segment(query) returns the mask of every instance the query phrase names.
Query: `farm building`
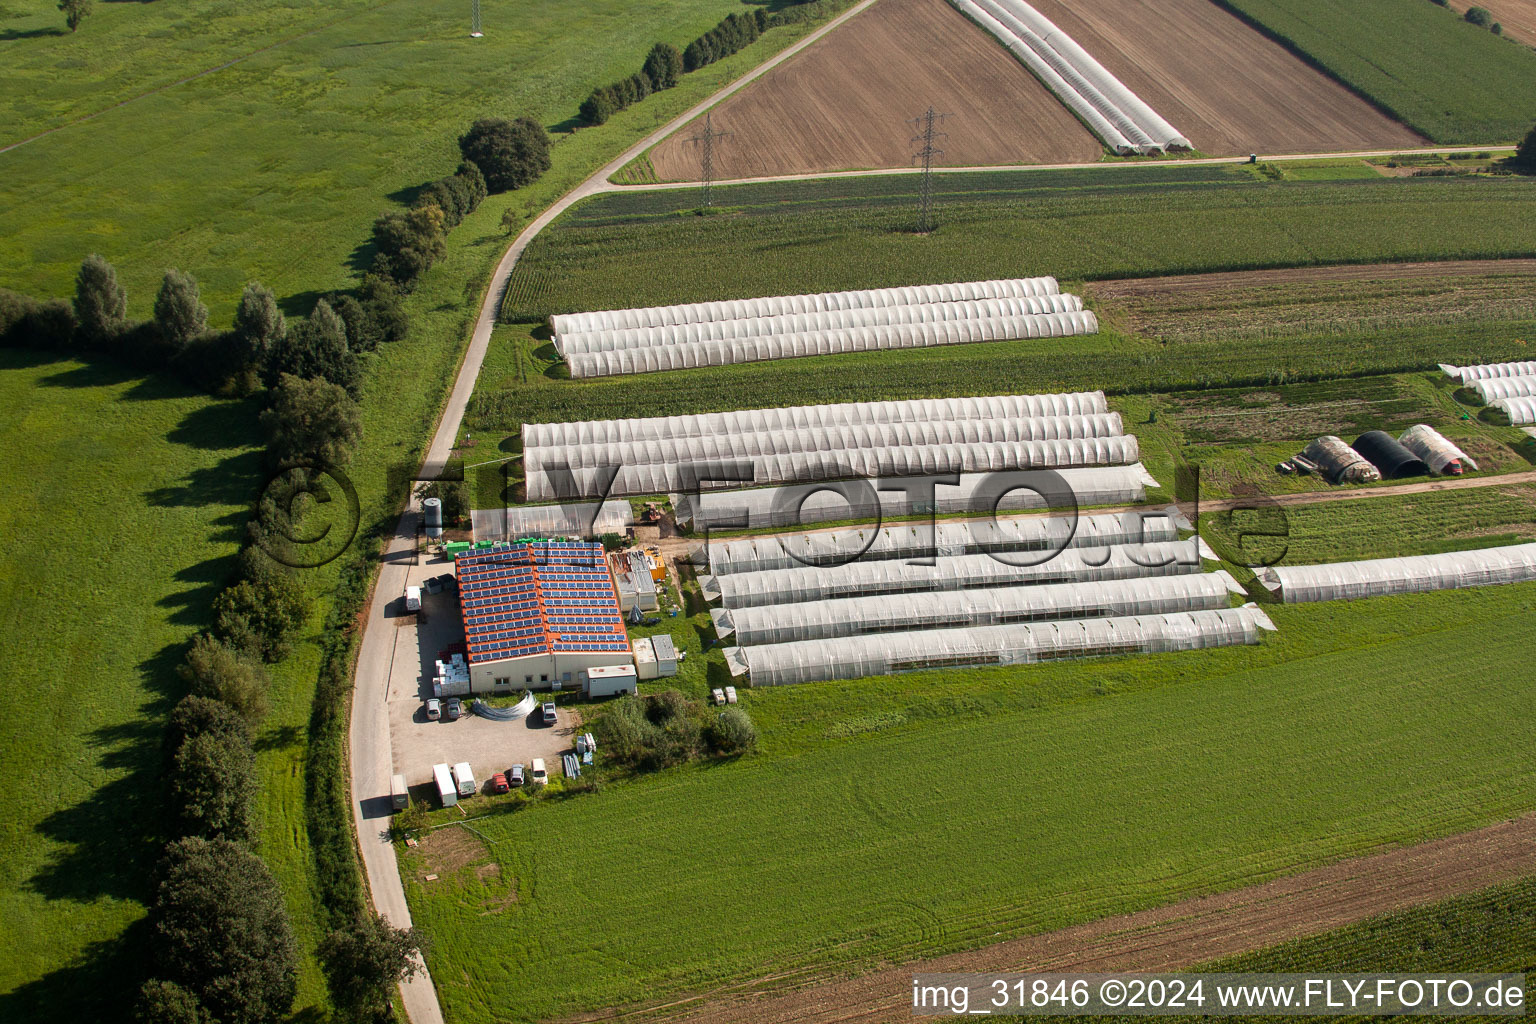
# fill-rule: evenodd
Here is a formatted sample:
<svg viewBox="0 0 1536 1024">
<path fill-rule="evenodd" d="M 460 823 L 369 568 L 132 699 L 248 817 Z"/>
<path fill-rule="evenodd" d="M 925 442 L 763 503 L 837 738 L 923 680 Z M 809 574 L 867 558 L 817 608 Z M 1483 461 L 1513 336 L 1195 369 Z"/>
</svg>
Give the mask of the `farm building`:
<svg viewBox="0 0 1536 1024">
<path fill-rule="evenodd" d="M 1357 438 L 1352 447 L 1378 469 L 1382 479 L 1397 479 L 1429 475 L 1429 466 L 1409 449 L 1383 430 L 1368 431 Z"/>
<path fill-rule="evenodd" d="M 1240 608 L 1135 616 L 877 634 L 726 649 L 727 662 L 734 676 L 748 675 L 754 686 L 785 685 L 821 680 L 855 678 L 927 669 L 1024 664 L 1068 658 L 1191 650 L 1206 647 L 1258 643 L 1261 632 L 1275 627 L 1258 606 L 1246 605 Z"/>
<path fill-rule="evenodd" d="M 1298 567 L 1270 567 L 1257 574 L 1260 582 L 1288 603 L 1351 599 L 1536 580 L 1536 543 L 1486 549 Z"/>
<path fill-rule="evenodd" d="M 959 523 L 859 527 L 810 533 L 790 533 L 710 542 L 698 552 L 699 564 L 706 564 L 715 575 L 801 566 L 833 565 L 858 559 L 864 561 L 1035 551 L 1053 551 L 1068 547 L 1096 547 L 1117 544 L 1178 540 L 1178 530 L 1191 528 L 1176 509 L 1065 517 L 1042 517 L 998 520 L 988 518 Z"/>
<path fill-rule="evenodd" d="M 579 671 L 598 666 L 627 665 L 631 660 L 617 592 L 600 543 L 537 541 L 468 551 L 457 556 L 456 567 L 468 656 L 471 693 L 502 693 L 527 688 L 542 689 L 565 688 L 575 685 Z"/>
<path fill-rule="evenodd" d="M 1431 472 L 1437 475 L 1460 475 L 1465 469 L 1478 470 L 1477 464 L 1458 447 L 1433 428 L 1425 424 L 1419 424 L 1409 428 L 1399 438 L 1400 443 L 1427 464 Z"/>
<path fill-rule="evenodd" d="M 1098 321 L 1077 296 L 1061 293 L 1053 277 L 755 299 L 553 316 L 549 318 L 556 348 L 575 378 L 648 372 L 830 354 L 1034 338 L 1066 337 L 1098 332 Z"/>
<path fill-rule="evenodd" d="M 1202 559 L 1217 558 L 1200 539 L 1186 541 L 1117 545 L 1102 550 L 1068 549 L 1051 557 L 1010 564 L 991 555 L 964 555 L 925 565 L 902 561 L 859 561 L 828 568 L 802 567 L 700 577 L 700 586 L 707 600 L 717 600 L 728 609 L 876 595 L 889 595 L 1032 584 L 1098 581 L 1201 572 Z"/>
<path fill-rule="evenodd" d="M 677 675 L 677 653 L 672 637 L 665 634 L 659 634 L 653 637 L 644 637 L 635 640 L 632 645 L 638 679 L 647 680 Z"/>
<path fill-rule="evenodd" d="M 1159 614 L 1180 611 L 1224 609 L 1230 607 L 1230 594 L 1244 592 L 1229 574 L 1221 572 L 1083 582 L 856 597 L 777 605 L 714 610 L 710 613 L 718 636 L 732 636 L 742 647 L 870 634 L 986 626 L 1048 620 Z"/>
<path fill-rule="evenodd" d="M 882 479 L 878 490 L 871 482 L 860 480 L 696 494 L 671 493 L 670 497 L 677 522 L 697 530 L 716 528 L 773 528 L 843 520 L 896 518 L 913 515 L 1022 510 L 1141 503 L 1147 488 L 1159 485 L 1140 463 L 1127 466 L 1066 469 L 1053 472 L 1021 471 L 1005 474 L 960 474 L 957 485 L 933 485 L 931 477 Z"/>
<path fill-rule="evenodd" d="M 523 538 L 571 538 L 596 539 L 608 534 L 623 535 L 634 522 L 630 504 L 623 500 L 609 500 L 601 503 L 593 502 L 549 505 L 518 506 L 472 511 L 472 525 L 475 539 L 481 541 L 511 541 Z"/>
</svg>

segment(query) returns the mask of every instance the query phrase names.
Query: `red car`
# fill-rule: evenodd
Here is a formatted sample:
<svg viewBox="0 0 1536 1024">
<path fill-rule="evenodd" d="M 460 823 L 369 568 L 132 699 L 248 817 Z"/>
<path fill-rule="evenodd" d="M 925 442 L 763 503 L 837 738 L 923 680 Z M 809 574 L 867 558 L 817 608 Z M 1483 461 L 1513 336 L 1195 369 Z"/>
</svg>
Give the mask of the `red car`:
<svg viewBox="0 0 1536 1024">
<path fill-rule="evenodd" d="M 501 773 L 496 773 L 491 780 L 491 788 L 494 793 L 501 794 L 509 792 L 509 786 L 505 774 Z"/>
</svg>

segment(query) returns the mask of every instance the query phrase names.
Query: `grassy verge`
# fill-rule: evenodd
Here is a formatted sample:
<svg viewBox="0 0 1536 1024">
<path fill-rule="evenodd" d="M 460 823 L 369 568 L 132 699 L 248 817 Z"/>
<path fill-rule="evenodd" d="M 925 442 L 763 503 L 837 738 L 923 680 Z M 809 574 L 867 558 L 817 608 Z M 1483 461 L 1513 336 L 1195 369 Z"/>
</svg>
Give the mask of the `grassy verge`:
<svg viewBox="0 0 1536 1024">
<path fill-rule="evenodd" d="M 1529 130 L 1536 103 L 1536 53 L 1524 45 L 1463 21 L 1454 11 L 1418 0 L 1341 0 L 1323 5 L 1303 0 L 1218 0 L 1221 4 L 1437 143 L 1470 145 L 1517 141 Z"/>
</svg>

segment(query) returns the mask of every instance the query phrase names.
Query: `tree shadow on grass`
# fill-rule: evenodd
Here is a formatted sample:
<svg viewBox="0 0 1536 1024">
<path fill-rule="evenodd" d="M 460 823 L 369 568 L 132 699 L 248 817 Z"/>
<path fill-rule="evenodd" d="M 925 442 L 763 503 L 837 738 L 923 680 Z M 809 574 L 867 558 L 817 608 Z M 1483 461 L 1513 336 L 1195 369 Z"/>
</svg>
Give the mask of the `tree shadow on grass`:
<svg viewBox="0 0 1536 1024">
<path fill-rule="evenodd" d="M 71 961 L 0 996 L 0 1021 L 115 1021 L 128 1019 L 138 989 L 145 978 L 148 948 L 152 940 L 152 926 L 147 919 L 139 919 L 116 938 L 90 943 Z"/>
<path fill-rule="evenodd" d="M 255 399 L 240 401 L 217 401 L 192 410 L 165 437 L 173 443 L 199 449 L 212 451 L 250 447 L 258 443 L 257 428 L 258 405 Z"/>
<path fill-rule="evenodd" d="M 67 35 L 67 30 L 55 26 L 25 30 L 12 28 L 0 29 L 0 41 L 6 41 Z"/>
<path fill-rule="evenodd" d="M 194 627 L 206 627 L 209 619 L 209 610 L 215 598 L 230 583 L 234 562 L 230 557 L 218 557 L 205 560 L 195 565 L 179 570 L 175 575 L 176 581 L 190 585 L 172 594 L 167 594 L 155 602 L 158 607 L 173 609 L 167 620 L 178 625 Z"/>
<path fill-rule="evenodd" d="M 137 380 L 143 375 L 112 360 L 93 360 L 74 365 L 39 379 L 37 383 L 40 387 L 93 388 L 118 385 Z M 58 360 L 79 358 L 71 354 L 58 354 L 53 359 Z"/>
</svg>

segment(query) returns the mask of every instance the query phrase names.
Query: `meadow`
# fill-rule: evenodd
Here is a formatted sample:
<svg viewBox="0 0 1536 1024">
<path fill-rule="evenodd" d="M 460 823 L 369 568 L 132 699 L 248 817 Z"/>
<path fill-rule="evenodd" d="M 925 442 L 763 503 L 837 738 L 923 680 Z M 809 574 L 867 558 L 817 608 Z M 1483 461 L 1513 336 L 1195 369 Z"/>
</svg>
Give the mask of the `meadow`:
<svg viewBox="0 0 1536 1024">
<path fill-rule="evenodd" d="M 1419 0 L 1337 0 L 1323 5 L 1303 0 L 1217 0 L 1230 9 L 1436 143 L 1471 145 L 1518 141 L 1531 127 L 1536 104 L 1536 52 L 1514 40 L 1494 36 L 1487 30 L 1464 22 L 1455 11 Z"/>
<path fill-rule="evenodd" d="M 1271 182 L 1246 167 L 1148 168 L 1078 171 L 1065 180 L 1033 172 L 936 177 L 939 228 L 927 236 L 914 234 L 918 180 L 912 176 L 716 188 L 714 215 L 698 216 L 696 192 L 686 191 L 602 195 L 581 203 L 535 240 L 513 275 L 501 319 L 511 322 L 539 320 L 551 313 L 912 283 L 1050 274 L 1069 281 L 1349 263 L 1521 257 L 1536 254 L 1536 194 L 1524 180 L 1512 178 L 1420 178 Z M 1205 180 L 1154 181 L 1159 170 L 1204 171 Z"/>
<path fill-rule="evenodd" d="M 1519 671 L 1536 588 L 1527 585 L 1327 606 L 1275 607 L 1278 630 L 1257 647 L 1021 668 L 939 672 L 746 692 L 764 750 L 748 758 L 606 785 L 599 793 L 473 821 L 485 844 L 478 860 L 429 883 L 417 852 L 402 851 L 414 917 L 438 939 L 428 956 L 448 1013 L 456 1020 L 540 1019 L 795 970 L 800 978 L 855 971 L 879 960 L 917 958 L 1260 881 L 1342 857 L 1471 828 L 1530 808 L 1533 740 L 1520 723 L 1536 698 Z M 698 695 L 711 671 L 690 658 L 681 688 Z"/>
</svg>

